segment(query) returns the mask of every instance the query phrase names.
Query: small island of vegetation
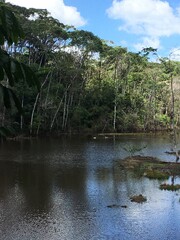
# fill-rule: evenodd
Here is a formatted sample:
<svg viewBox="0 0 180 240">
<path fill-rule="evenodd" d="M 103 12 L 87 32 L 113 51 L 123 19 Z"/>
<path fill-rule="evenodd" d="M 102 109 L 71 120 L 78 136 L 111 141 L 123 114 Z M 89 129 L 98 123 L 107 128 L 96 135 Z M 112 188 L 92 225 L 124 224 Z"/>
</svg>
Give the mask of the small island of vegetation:
<svg viewBox="0 0 180 240">
<path fill-rule="evenodd" d="M 150 179 L 166 180 L 170 178 L 172 178 L 171 180 L 171 184 L 163 183 L 160 185 L 160 189 L 165 190 L 172 190 L 172 191 L 180 189 L 180 185 L 178 184 L 174 184 L 174 179 L 176 176 L 180 176 L 180 163 L 176 162 L 172 162 L 162 161 L 158 159 L 153 157 L 137 155 L 137 156 L 128 157 L 123 160 L 120 160 L 118 163 L 119 166 L 127 170 L 132 170 L 130 171 L 136 172 L 137 175 L 141 177 L 146 177 Z"/>
</svg>

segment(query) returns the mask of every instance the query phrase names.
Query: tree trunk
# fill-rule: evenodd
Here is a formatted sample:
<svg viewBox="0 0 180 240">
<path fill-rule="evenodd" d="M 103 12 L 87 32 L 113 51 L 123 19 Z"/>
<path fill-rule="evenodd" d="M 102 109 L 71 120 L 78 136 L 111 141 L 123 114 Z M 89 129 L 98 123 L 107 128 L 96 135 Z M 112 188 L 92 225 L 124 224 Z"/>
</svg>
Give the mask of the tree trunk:
<svg viewBox="0 0 180 240">
<path fill-rule="evenodd" d="M 117 95 L 118 91 L 117 80 L 117 69 L 118 61 L 115 66 L 114 75 L 114 95 L 115 93 L 114 100 L 114 109 L 113 124 L 113 129 L 115 133 L 116 130 L 116 125 L 117 111 Z"/>
<path fill-rule="evenodd" d="M 45 84 L 49 76 L 50 72 L 49 72 L 46 77 L 44 81 L 41 86 L 40 90 L 36 96 L 35 102 L 33 108 L 31 116 L 30 127 L 30 136 L 32 133 L 33 123 L 35 110 L 37 105 L 38 101 L 41 91 L 41 90 Z"/>
<path fill-rule="evenodd" d="M 23 126 L 23 115 L 21 113 L 20 120 L 20 128 L 22 132 Z M 24 102 L 24 93 L 21 101 L 21 106 L 23 110 Z"/>
<path fill-rule="evenodd" d="M 172 106 L 171 113 L 171 120 L 173 136 L 173 147 L 176 154 L 176 163 L 179 159 L 179 156 L 177 146 L 177 138 L 176 133 L 175 118 L 175 100 L 174 93 L 173 82 L 173 78 L 172 73 L 170 77 L 171 81 L 171 102 Z"/>
<path fill-rule="evenodd" d="M 63 102 L 64 95 L 61 100 L 55 113 L 52 121 L 50 126 L 50 130 L 51 132 L 54 124 L 54 122 L 60 109 Z"/>
</svg>

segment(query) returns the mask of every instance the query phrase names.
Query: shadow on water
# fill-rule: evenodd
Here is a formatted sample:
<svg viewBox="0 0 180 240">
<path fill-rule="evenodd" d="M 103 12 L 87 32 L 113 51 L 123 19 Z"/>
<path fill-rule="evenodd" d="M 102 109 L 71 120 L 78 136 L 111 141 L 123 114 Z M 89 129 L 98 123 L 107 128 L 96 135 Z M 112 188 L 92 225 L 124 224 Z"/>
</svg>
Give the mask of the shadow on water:
<svg viewBox="0 0 180 240">
<path fill-rule="evenodd" d="M 1 168 L 0 169 L 0 187 L 1 191 L 0 194 L 0 198 L 6 198 L 10 190 L 18 186 L 19 190 L 21 191 L 27 206 L 26 207 L 30 206 L 30 208 L 41 209 L 47 209 L 50 204 L 50 196 L 52 185 L 51 175 L 48 170 L 47 166 L 40 164 L 23 163 L 13 162 L 7 161 L 9 162 L 2 162 L 1 160 L 0 164 Z"/>
<path fill-rule="evenodd" d="M 0 199 L 5 199 L 8 195 L 9 191 L 17 186 L 22 193 L 25 199 L 26 204 L 28 209 L 40 209 L 48 211 L 49 208 L 51 208 L 51 196 L 53 189 L 58 189 L 67 192 L 71 191 L 76 193 L 80 193 L 84 191 L 85 187 L 86 178 L 86 174 L 85 170 L 77 167 L 71 168 L 64 168 L 64 169 L 56 167 L 56 170 L 46 164 L 42 164 L 22 163 L 6 161 L 1 161 L 0 164 Z"/>
</svg>

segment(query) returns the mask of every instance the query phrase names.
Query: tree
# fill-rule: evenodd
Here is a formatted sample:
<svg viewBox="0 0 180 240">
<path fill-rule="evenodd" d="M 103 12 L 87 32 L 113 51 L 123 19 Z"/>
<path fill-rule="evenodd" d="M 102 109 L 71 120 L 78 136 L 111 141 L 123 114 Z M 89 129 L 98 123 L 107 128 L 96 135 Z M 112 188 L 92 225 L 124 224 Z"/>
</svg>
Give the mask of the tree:
<svg viewBox="0 0 180 240">
<path fill-rule="evenodd" d="M 29 85 L 34 86 L 32 85 L 39 87 L 38 82 L 33 71 L 28 67 L 24 64 L 19 62 L 15 59 L 11 57 L 9 53 L 4 49 L 6 45 L 9 46 L 13 44 L 17 44 L 18 40 L 24 36 L 22 29 L 13 13 L 7 6 L 5 3 L 0 2 L 0 45 L 2 46 L 0 49 L 0 83 L 1 101 L 5 108 L 10 109 L 13 103 L 21 114 L 22 112 L 22 108 L 18 98 L 17 97 L 14 90 L 15 84 L 21 79 L 25 80 Z M 5 134 L 5 129 L 3 125 L 1 128 L 1 134 Z"/>
<path fill-rule="evenodd" d="M 167 74 L 170 81 L 171 100 L 171 102 L 170 116 L 171 122 L 172 135 L 173 145 L 173 150 L 175 151 L 176 157 L 176 163 L 179 159 L 179 156 L 177 146 L 177 134 L 175 120 L 175 101 L 174 84 L 175 66 L 171 60 L 169 59 L 171 58 L 166 58 L 168 59 L 161 59 L 162 65 L 163 63 L 165 73 Z"/>
</svg>

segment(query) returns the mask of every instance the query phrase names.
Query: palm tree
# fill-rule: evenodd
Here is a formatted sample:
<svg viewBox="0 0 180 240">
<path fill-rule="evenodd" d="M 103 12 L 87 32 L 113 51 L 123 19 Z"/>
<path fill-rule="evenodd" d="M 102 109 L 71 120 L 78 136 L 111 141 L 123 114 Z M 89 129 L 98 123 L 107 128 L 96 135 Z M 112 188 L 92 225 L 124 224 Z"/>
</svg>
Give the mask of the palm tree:
<svg viewBox="0 0 180 240">
<path fill-rule="evenodd" d="M 13 103 L 18 111 L 22 113 L 22 108 L 20 103 L 14 91 L 15 83 L 21 79 L 26 81 L 30 86 L 34 85 L 40 88 L 36 77 L 33 71 L 29 67 L 24 64 L 19 62 L 15 59 L 11 57 L 7 50 L 9 46 L 13 45 L 18 43 L 19 38 L 23 38 L 24 35 L 21 27 L 15 16 L 5 3 L 5 1 L 0 1 L 0 93 L 1 91 L 0 98 L 1 102 L 4 108 L 11 109 Z M 0 134 L 5 135 L 6 129 L 2 126 L 0 129 Z"/>
</svg>

